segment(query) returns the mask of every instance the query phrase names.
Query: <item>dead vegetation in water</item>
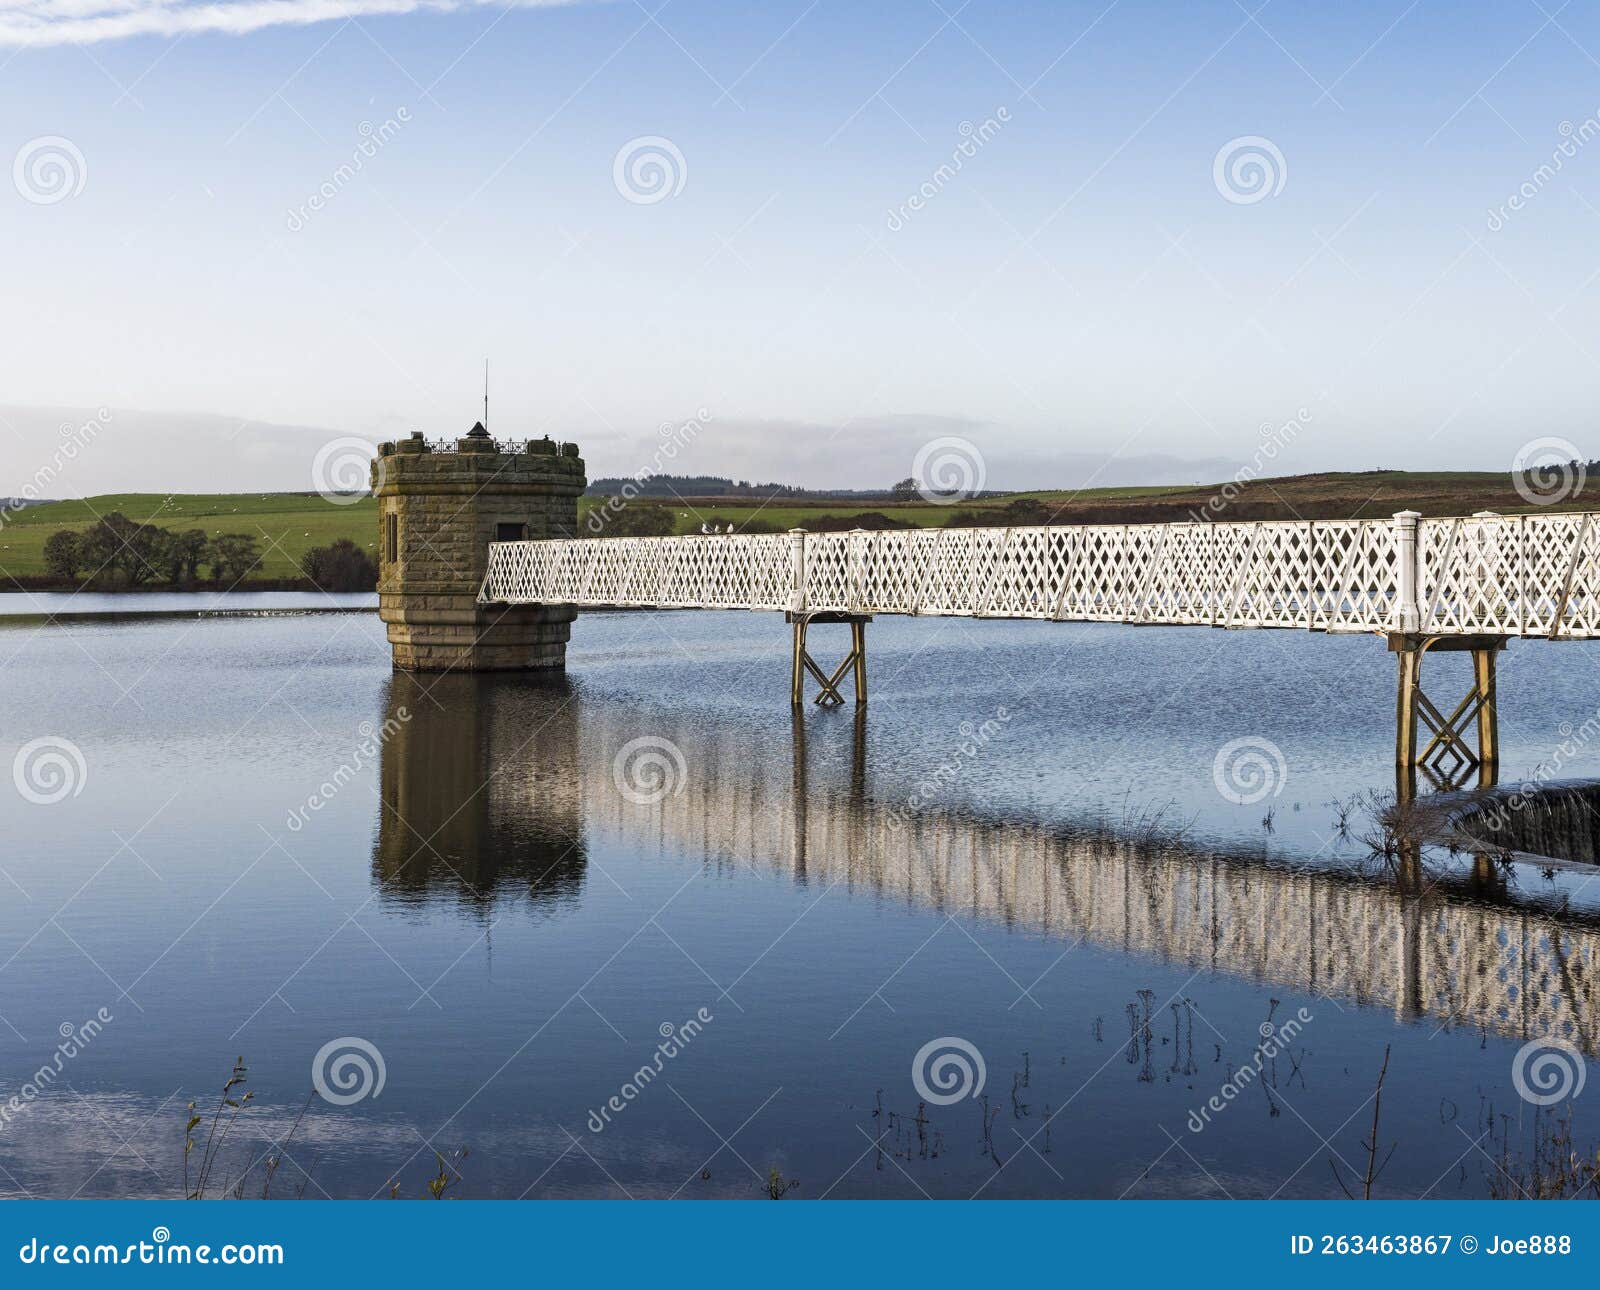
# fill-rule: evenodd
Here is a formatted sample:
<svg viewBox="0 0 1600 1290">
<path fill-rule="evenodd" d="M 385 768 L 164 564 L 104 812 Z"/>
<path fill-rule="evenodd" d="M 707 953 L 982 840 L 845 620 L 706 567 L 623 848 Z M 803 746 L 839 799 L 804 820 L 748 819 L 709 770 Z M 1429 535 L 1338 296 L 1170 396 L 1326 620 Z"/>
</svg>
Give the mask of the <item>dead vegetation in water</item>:
<svg viewBox="0 0 1600 1290">
<path fill-rule="evenodd" d="M 1333 831 L 1340 840 L 1349 840 L 1351 836 L 1350 825 L 1351 818 L 1361 806 L 1361 798 L 1358 794 L 1345 799 L 1335 798 L 1329 804 L 1334 813 Z"/>
<path fill-rule="evenodd" d="M 776 1166 L 770 1166 L 765 1186 L 765 1195 L 771 1200 L 781 1200 L 791 1191 L 800 1185 L 798 1179 L 787 1179 Z"/>
<path fill-rule="evenodd" d="M 242 1056 L 237 1058 L 213 1106 L 202 1112 L 194 1099 L 186 1104 L 183 1153 L 183 1192 L 186 1199 L 203 1200 L 209 1197 L 272 1199 L 275 1179 L 316 1097 L 315 1090 L 308 1094 L 287 1135 L 264 1152 L 237 1160 L 225 1154 L 230 1137 L 255 1104 L 254 1090 L 245 1090 L 249 1071 Z M 462 1180 L 459 1165 L 471 1154 L 464 1145 L 446 1155 L 435 1150 L 435 1173 L 425 1182 L 425 1196 L 440 1200 Z M 289 1194 L 302 1200 L 314 1179 L 311 1171 L 294 1162 L 302 1178 Z M 387 1188 L 391 1199 L 400 1198 L 400 1184 L 391 1178 Z"/>
<path fill-rule="evenodd" d="M 1392 1157 L 1398 1143 L 1391 1143 L 1380 1164 L 1378 1158 L 1383 1088 L 1389 1064 L 1391 1049 L 1386 1045 L 1373 1096 L 1373 1113 L 1369 1134 L 1361 1143 L 1366 1152 L 1365 1172 L 1361 1177 L 1351 1180 L 1360 1184 L 1362 1200 L 1372 1200 L 1373 1188 Z M 1329 1157 L 1329 1164 L 1336 1182 L 1346 1197 L 1352 1200 L 1356 1197 L 1344 1178 L 1334 1157 Z"/>
<path fill-rule="evenodd" d="M 1600 1199 L 1600 1152 L 1585 1158 L 1575 1148 L 1573 1110 L 1570 1101 L 1559 1115 L 1556 1108 L 1535 1108 L 1528 1129 L 1529 1142 L 1526 1152 L 1512 1148 L 1512 1139 L 1518 1125 L 1510 1115 L 1489 1113 L 1486 1134 L 1490 1148 L 1487 1152 L 1493 1167 L 1483 1170 L 1490 1199 L 1527 1200 Z"/>
<path fill-rule="evenodd" d="M 1427 798 L 1403 800 L 1393 793 L 1384 793 L 1373 790 L 1365 798 L 1366 824 L 1356 838 L 1374 856 L 1389 861 L 1398 861 L 1420 854 L 1423 848 L 1444 836 L 1449 830 L 1450 811 Z"/>
<path fill-rule="evenodd" d="M 1366 849 L 1367 859 L 1408 884 L 1430 886 L 1446 876 L 1448 869 L 1443 860 L 1469 855 L 1509 873 L 1512 862 L 1509 851 L 1490 846 L 1465 834 L 1458 823 L 1463 806 L 1460 798 L 1427 796 L 1406 800 L 1391 792 L 1371 791 L 1334 803 L 1336 831 L 1341 838 L 1354 841 Z"/>
<path fill-rule="evenodd" d="M 1121 843 L 1142 851 L 1159 851 L 1175 849 L 1184 845 L 1192 829 L 1195 817 L 1183 817 L 1178 803 L 1172 799 L 1162 802 L 1154 800 L 1135 801 L 1129 789 L 1121 799 L 1116 814 L 1101 813 L 1090 826 L 1089 833 L 1094 839 L 1109 843 Z"/>
</svg>

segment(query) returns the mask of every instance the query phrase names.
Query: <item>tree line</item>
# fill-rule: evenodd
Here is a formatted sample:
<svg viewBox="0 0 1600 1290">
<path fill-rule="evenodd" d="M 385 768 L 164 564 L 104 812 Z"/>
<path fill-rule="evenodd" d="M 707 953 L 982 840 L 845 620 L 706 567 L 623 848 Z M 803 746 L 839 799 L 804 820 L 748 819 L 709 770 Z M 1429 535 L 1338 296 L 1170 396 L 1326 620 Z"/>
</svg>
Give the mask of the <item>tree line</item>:
<svg viewBox="0 0 1600 1290">
<path fill-rule="evenodd" d="M 705 475 L 646 475 L 636 478 L 606 477 L 593 480 L 586 486 L 586 496 L 607 497 L 623 494 L 625 488 L 635 495 L 667 497 L 753 496 L 757 497 L 804 496 L 807 490 L 777 483 L 763 483 Z"/>
<path fill-rule="evenodd" d="M 263 557 L 257 537 L 247 533 L 207 534 L 203 529 L 170 529 L 133 520 L 119 512 L 109 513 L 84 530 L 63 528 L 51 533 L 42 546 L 47 573 L 66 582 L 110 589 L 194 588 L 207 575 L 212 583 L 233 587 L 258 572 Z M 307 552 L 300 561 L 301 573 L 319 589 L 327 591 L 366 591 L 376 587 L 377 567 L 372 558 L 347 537 Z"/>
</svg>

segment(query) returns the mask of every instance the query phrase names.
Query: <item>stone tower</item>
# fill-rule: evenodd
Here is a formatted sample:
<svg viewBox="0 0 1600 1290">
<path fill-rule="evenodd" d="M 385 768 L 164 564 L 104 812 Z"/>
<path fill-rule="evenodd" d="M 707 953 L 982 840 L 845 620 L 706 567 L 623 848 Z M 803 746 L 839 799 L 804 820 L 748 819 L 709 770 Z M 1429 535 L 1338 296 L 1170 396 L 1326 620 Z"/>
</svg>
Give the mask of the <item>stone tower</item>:
<svg viewBox="0 0 1600 1290">
<path fill-rule="evenodd" d="M 532 440 L 524 447 L 496 442 L 480 423 L 452 445 L 431 445 L 417 432 L 407 440 L 382 444 L 373 466 L 373 490 L 379 505 L 379 613 L 386 626 L 396 669 L 408 671 L 496 671 L 561 668 L 575 610 L 569 607 L 479 605 L 476 596 L 485 575 L 489 542 L 574 536 L 578 501 L 587 483 L 576 445 L 559 445 L 548 439 Z"/>
</svg>

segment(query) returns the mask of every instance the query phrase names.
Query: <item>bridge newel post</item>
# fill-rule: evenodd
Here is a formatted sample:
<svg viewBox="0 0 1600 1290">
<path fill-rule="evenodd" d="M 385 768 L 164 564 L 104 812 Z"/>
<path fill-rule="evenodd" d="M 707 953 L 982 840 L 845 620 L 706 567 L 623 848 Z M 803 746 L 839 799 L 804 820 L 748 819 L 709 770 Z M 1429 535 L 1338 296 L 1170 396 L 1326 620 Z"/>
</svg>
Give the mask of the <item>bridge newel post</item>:
<svg viewBox="0 0 1600 1290">
<path fill-rule="evenodd" d="M 791 580 L 789 611 L 798 615 L 806 610 L 806 552 L 805 547 L 806 531 L 801 527 L 789 531 L 790 540 Z"/>
<path fill-rule="evenodd" d="M 1398 575 L 1397 598 L 1394 608 L 1394 630 L 1408 634 L 1420 630 L 1421 620 L 1418 600 L 1420 564 L 1418 538 L 1418 521 L 1422 518 L 1419 512 L 1407 510 L 1393 515 Z"/>
<path fill-rule="evenodd" d="M 806 655 L 806 572 L 805 529 L 797 528 L 789 531 L 790 545 L 791 582 L 789 600 L 789 617 L 792 623 L 793 637 L 791 688 L 791 703 L 797 710 L 804 700 L 804 666 Z"/>
<path fill-rule="evenodd" d="M 1418 600 L 1419 570 L 1418 523 L 1421 517 L 1420 512 L 1405 510 L 1392 515 L 1396 557 L 1397 591 L 1391 619 L 1390 648 L 1396 653 L 1399 666 L 1396 721 L 1396 764 L 1403 769 L 1416 765 L 1416 739 L 1421 666 L 1424 648 L 1416 636 L 1422 624 Z"/>
<path fill-rule="evenodd" d="M 846 594 L 846 602 L 849 612 L 854 613 L 860 610 L 864 597 L 869 536 L 865 530 L 858 527 L 850 532 L 848 540 L 849 559 L 848 588 Z"/>
</svg>

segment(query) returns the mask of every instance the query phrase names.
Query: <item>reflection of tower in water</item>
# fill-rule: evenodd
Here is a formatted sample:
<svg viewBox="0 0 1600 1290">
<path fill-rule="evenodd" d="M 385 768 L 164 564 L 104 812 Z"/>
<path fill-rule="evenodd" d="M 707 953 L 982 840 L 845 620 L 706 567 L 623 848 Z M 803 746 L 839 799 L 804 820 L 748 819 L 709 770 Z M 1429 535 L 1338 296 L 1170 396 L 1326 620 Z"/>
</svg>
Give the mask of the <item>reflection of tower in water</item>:
<svg viewBox="0 0 1600 1290">
<path fill-rule="evenodd" d="M 528 675 L 457 674 L 421 675 L 396 672 L 389 683 L 386 714 L 393 733 L 383 747 L 381 762 L 381 813 L 374 855 L 374 876 L 389 901 L 422 904 L 447 892 L 465 903 L 487 905 L 502 895 L 525 889 L 536 901 L 572 900 L 579 896 L 586 866 L 581 814 L 576 699 L 563 678 Z"/>
</svg>

